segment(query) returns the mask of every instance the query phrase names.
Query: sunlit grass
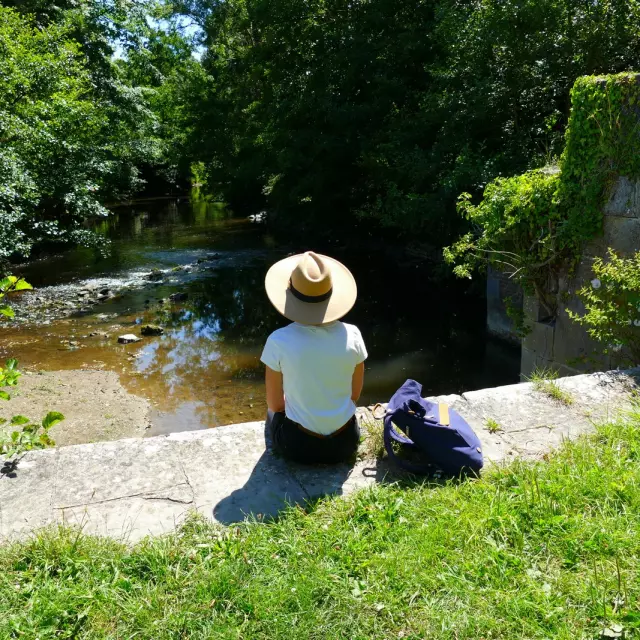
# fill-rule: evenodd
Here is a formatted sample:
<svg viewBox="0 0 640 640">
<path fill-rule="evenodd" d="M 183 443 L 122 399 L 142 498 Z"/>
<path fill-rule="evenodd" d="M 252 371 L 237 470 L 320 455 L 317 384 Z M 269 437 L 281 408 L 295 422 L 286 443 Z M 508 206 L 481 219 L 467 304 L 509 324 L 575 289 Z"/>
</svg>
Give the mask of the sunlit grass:
<svg viewBox="0 0 640 640">
<path fill-rule="evenodd" d="M 629 423 L 600 426 L 596 434 L 565 445 L 546 462 L 521 463 L 491 469 L 479 480 L 380 486 L 344 498 L 329 498 L 304 508 L 293 507 L 275 523 L 255 522 L 224 530 L 194 517 L 174 534 L 130 546 L 82 535 L 70 528 L 45 532 L 24 543 L 0 548 L 0 638 L 266 639 L 520 639 L 596 640 L 605 628 L 619 625 L 629 639 L 640 632 L 640 414 Z"/>
</svg>

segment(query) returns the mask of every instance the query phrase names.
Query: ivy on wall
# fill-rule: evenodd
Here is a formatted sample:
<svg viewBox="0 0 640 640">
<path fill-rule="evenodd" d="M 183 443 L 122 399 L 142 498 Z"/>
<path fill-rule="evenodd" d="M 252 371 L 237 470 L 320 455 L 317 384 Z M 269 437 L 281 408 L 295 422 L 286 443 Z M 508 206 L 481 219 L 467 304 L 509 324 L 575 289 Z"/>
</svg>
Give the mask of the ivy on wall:
<svg viewBox="0 0 640 640">
<path fill-rule="evenodd" d="M 473 205 L 470 194 L 462 194 L 458 201 L 459 212 L 472 222 L 474 230 L 443 251 L 447 262 L 454 265 L 456 275 L 470 278 L 474 270 L 491 265 L 509 274 L 521 284 L 527 293 L 535 293 L 550 317 L 556 314 L 557 297 L 548 287 L 562 270 L 572 270 L 580 259 L 584 244 L 602 232 L 603 216 L 602 209 L 611 187 L 617 176 L 640 179 L 640 74 L 626 73 L 603 77 L 590 76 L 577 79 L 571 93 L 572 110 L 565 138 L 565 147 L 557 167 L 533 170 L 512 178 L 497 178 L 487 185 L 481 201 Z"/>
</svg>

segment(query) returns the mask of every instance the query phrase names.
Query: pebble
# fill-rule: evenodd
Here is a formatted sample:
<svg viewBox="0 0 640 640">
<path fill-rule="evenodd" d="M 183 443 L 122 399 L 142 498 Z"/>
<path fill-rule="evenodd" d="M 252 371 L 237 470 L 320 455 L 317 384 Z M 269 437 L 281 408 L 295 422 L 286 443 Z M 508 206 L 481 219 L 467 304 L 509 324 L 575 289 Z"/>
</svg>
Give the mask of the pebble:
<svg viewBox="0 0 640 640">
<path fill-rule="evenodd" d="M 118 337 L 118 343 L 123 344 L 135 343 L 141 340 L 141 338 L 133 334 L 126 334 Z"/>
</svg>

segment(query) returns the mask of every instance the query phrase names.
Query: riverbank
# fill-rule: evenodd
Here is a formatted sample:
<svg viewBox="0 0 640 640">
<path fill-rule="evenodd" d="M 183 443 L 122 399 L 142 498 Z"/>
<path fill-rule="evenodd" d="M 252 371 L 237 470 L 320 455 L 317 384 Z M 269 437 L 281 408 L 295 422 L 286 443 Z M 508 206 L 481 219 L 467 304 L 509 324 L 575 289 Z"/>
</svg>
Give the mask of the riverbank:
<svg viewBox="0 0 640 640">
<path fill-rule="evenodd" d="M 599 426 L 597 436 L 566 443 L 545 461 L 495 466 L 481 480 L 441 484 L 436 482 L 380 485 L 345 499 L 319 501 L 305 508 L 291 507 L 275 523 L 252 522 L 225 530 L 193 517 L 175 532 L 131 546 L 87 535 L 93 511 L 83 519 L 84 528 L 46 531 L 24 542 L 0 548 L 0 637 L 65 636 L 97 639 L 134 637 L 156 640 L 174 638 L 354 639 L 518 639 L 633 638 L 640 628 L 640 468 L 636 462 L 640 448 L 640 414 L 627 422 Z M 122 467 L 105 474 L 97 498 L 106 507 L 104 487 L 114 496 L 123 489 Z M 220 460 L 210 448 L 207 476 L 215 477 Z M 141 453 L 141 464 L 155 460 L 151 453 Z"/>
<path fill-rule="evenodd" d="M 81 525 L 85 531 L 135 542 L 146 535 L 168 533 L 192 511 L 229 525 L 250 516 L 264 518 L 277 516 L 287 504 L 307 502 L 323 496 L 343 493 L 388 481 L 390 471 L 384 459 L 374 459 L 366 454 L 376 448 L 362 445 L 363 457 L 353 466 L 343 465 L 327 468 L 294 466 L 275 456 L 265 444 L 264 422 L 252 422 L 207 430 L 63 447 L 26 454 L 15 472 L 0 474 L 0 538 L 20 538 L 44 526 L 58 523 Z M 640 386 L 640 370 L 629 373 L 619 372 L 584 375 L 556 381 L 560 395 L 551 388 L 528 383 L 439 397 L 464 416 L 481 439 L 484 456 L 488 464 L 502 464 L 517 459 L 542 459 L 566 441 L 591 431 L 595 424 L 625 419 L 624 412 L 633 408 L 634 396 Z M 367 410 L 360 410 L 365 434 L 379 435 L 381 428 Z"/>
</svg>

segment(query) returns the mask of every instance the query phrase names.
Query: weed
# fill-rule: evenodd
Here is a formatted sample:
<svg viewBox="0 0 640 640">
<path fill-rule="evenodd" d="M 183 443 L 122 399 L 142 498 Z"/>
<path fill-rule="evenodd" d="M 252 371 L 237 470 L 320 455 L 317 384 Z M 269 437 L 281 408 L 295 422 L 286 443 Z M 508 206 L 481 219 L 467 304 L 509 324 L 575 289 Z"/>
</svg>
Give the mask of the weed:
<svg viewBox="0 0 640 640">
<path fill-rule="evenodd" d="M 359 457 L 366 459 L 380 459 L 385 456 L 385 451 L 383 433 L 383 424 L 381 420 L 369 419 L 363 419 L 360 424 L 362 437 L 359 453 Z"/>
<path fill-rule="evenodd" d="M 574 403 L 573 396 L 567 391 L 561 388 L 557 381 L 558 377 L 558 372 L 548 368 L 536 368 L 527 380 L 532 383 L 535 390 L 562 404 L 569 406 Z"/>
<path fill-rule="evenodd" d="M 485 422 L 485 425 L 489 433 L 493 434 L 498 432 L 502 430 L 498 422 L 492 418 L 487 418 Z"/>
</svg>

